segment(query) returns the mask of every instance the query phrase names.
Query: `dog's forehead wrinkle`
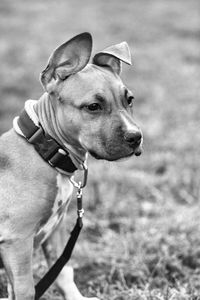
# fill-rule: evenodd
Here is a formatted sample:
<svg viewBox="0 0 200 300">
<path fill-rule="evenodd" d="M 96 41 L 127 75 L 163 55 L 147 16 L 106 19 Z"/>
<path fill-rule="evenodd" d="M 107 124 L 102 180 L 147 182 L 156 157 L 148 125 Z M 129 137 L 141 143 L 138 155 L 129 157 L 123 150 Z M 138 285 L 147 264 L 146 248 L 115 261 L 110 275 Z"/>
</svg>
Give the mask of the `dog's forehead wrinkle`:
<svg viewBox="0 0 200 300">
<path fill-rule="evenodd" d="M 123 85 L 122 82 L 120 78 L 116 81 L 115 75 L 114 77 L 111 72 L 107 70 L 101 70 L 104 68 L 95 67 L 97 66 L 90 65 L 85 68 L 81 71 L 71 76 L 67 79 L 65 84 L 63 86 L 61 94 L 62 94 L 64 98 L 72 96 L 72 98 L 75 93 L 73 92 L 76 91 L 76 95 L 78 96 L 79 92 L 81 96 L 86 95 L 91 96 L 91 95 L 95 96 L 95 94 L 98 94 L 102 96 L 108 96 L 109 93 L 110 95 L 110 90 L 112 90 L 114 94 L 116 88 L 118 86 L 120 90 Z"/>
</svg>

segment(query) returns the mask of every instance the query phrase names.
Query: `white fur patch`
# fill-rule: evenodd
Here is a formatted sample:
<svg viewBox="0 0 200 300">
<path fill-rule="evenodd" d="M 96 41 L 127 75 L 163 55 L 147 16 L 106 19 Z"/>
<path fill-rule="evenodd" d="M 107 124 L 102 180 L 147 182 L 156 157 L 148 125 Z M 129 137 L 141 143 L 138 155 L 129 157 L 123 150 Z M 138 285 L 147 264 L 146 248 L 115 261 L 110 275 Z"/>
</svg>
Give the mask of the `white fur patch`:
<svg viewBox="0 0 200 300">
<path fill-rule="evenodd" d="M 61 174 L 57 174 L 57 184 L 58 190 L 56 198 L 52 210 L 52 214 L 45 225 L 40 228 L 35 237 L 35 245 L 36 247 L 47 239 L 56 228 L 59 224 L 62 219 L 63 216 L 67 211 L 68 206 L 70 202 L 73 190 L 73 186 L 69 179 L 69 177 Z"/>
</svg>

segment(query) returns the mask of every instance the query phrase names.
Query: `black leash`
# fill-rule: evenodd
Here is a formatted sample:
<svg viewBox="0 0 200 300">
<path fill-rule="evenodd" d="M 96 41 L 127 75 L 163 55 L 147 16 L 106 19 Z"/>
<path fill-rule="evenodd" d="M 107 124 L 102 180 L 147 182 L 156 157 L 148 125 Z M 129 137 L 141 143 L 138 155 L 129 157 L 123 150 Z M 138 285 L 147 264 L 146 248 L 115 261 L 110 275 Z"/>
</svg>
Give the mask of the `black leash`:
<svg viewBox="0 0 200 300">
<path fill-rule="evenodd" d="M 62 269 L 69 260 L 70 258 L 76 242 L 78 238 L 80 232 L 82 228 L 82 220 L 79 218 L 77 218 L 77 221 L 65 248 L 62 254 L 59 258 L 55 263 L 44 276 L 37 284 L 35 287 L 35 300 L 39 299 L 45 292 L 55 280 L 61 271 Z"/>
<path fill-rule="evenodd" d="M 73 184 L 78 188 L 77 195 L 77 213 L 78 215 L 76 223 L 73 230 L 72 231 L 69 239 L 65 247 L 63 252 L 56 262 L 55 263 L 44 276 L 37 284 L 35 287 L 35 300 L 39 299 L 45 292 L 55 280 L 65 265 L 69 260 L 77 240 L 80 232 L 83 226 L 82 218 L 83 218 L 84 211 L 82 207 L 82 190 L 85 185 L 86 185 L 87 177 L 87 169 L 85 169 L 84 176 L 84 183 L 79 182 L 79 184 L 73 181 Z"/>
</svg>

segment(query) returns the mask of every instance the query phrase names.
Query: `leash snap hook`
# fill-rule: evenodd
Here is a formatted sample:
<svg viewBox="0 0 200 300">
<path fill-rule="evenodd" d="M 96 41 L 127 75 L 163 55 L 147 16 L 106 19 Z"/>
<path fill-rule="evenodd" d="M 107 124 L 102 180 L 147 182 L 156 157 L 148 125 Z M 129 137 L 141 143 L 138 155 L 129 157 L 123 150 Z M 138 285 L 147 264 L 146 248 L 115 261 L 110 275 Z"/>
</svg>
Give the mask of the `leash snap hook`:
<svg viewBox="0 0 200 300">
<path fill-rule="evenodd" d="M 83 173 L 84 171 L 83 178 L 83 184 L 81 181 L 78 183 L 74 180 L 74 176 L 71 177 L 70 180 L 74 186 L 75 187 L 79 190 L 80 188 L 82 189 L 86 186 L 87 182 L 88 174 L 88 169 L 86 164 L 83 164 Z"/>
<path fill-rule="evenodd" d="M 81 185 L 81 188 L 84 188 L 85 187 L 87 183 L 88 173 L 88 169 L 86 164 L 84 162 L 83 167 L 84 171 L 83 182 Z"/>
</svg>

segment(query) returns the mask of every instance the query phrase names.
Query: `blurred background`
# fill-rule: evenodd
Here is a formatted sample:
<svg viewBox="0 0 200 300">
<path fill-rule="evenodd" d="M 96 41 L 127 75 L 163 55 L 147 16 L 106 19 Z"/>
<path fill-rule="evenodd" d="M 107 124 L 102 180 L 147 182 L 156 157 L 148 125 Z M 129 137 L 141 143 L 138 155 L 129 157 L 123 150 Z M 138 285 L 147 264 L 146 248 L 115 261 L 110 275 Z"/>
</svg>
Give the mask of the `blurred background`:
<svg viewBox="0 0 200 300">
<path fill-rule="evenodd" d="M 94 54 L 108 46 L 126 40 L 131 48 L 133 63 L 132 67 L 124 66 L 122 78 L 135 95 L 135 117 L 142 128 L 144 135 L 144 152 L 142 156 L 116 163 L 100 162 L 89 158 L 89 182 L 84 192 L 85 226 L 75 250 L 72 261 L 76 271 L 76 281 L 84 295 L 96 295 L 101 299 L 110 300 L 151 299 L 200 299 L 200 167 L 200 103 L 200 0 L 194 0 L 100 0 L 56 0 L 37 0 L 33 1 L 19 0 L 0 0 L 0 133 L 11 128 L 13 117 L 19 113 L 28 98 L 38 99 L 43 91 L 38 79 L 53 49 L 73 36 L 87 30 L 93 35 L 94 45 Z M 40 251 L 34 255 L 34 274 L 36 282 L 48 268 Z M 53 286 L 42 299 L 62 299 Z M 0 296 L 6 296 L 5 275 L 1 270 L 0 277 Z M 69 215 L 69 232 L 75 220 L 75 204 L 71 203 Z"/>
</svg>

